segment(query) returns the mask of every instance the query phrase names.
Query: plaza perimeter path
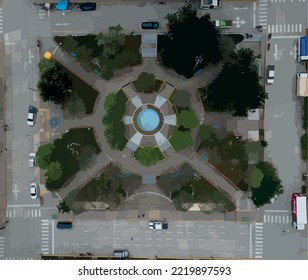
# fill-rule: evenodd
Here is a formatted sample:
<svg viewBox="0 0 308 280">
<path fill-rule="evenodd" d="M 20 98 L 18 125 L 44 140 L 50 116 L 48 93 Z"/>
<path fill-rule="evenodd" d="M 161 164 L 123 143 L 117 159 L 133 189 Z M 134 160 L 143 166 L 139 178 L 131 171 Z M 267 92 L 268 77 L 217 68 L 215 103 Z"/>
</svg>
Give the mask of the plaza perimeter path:
<svg viewBox="0 0 308 280">
<path fill-rule="evenodd" d="M 117 74 L 109 81 L 98 78 L 94 73 L 87 72 L 76 62 L 59 48 L 53 57 L 61 63 L 73 73 L 77 75 L 90 85 L 99 91 L 99 95 L 92 115 L 79 120 L 62 120 L 61 125 L 57 128 L 57 132 L 60 135 L 72 128 L 83 127 L 94 127 L 97 139 L 102 150 L 97 159 L 88 169 L 79 171 L 66 187 L 59 190 L 59 194 L 63 199 L 71 192 L 90 180 L 111 162 L 120 164 L 125 169 L 137 174 L 151 176 L 157 176 L 170 168 L 175 168 L 185 162 L 189 163 L 193 168 L 219 188 L 228 194 L 237 205 L 243 193 L 240 190 L 207 162 L 202 160 L 196 155 L 188 157 L 180 153 L 175 153 L 171 148 L 166 151 L 167 159 L 149 168 L 141 165 L 139 162 L 131 159 L 132 152 L 127 148 L 122 152 L 112 150 L 106 141 L 104 135 L 104 127 L 102 123 L 102 117 L 106 114 L 103 106 L 106 95 L 111 92 L 114 92 L 137 77 L 142 72 L 147 72 L 152 73 L 157 77 L 162 79 L 180 89 L 186 90 L 192 93 L 191 98 L 192 107 L 201 121 L 204 114 L 196 95 L 197 89 L 204 85 L 206 81 L 211 80 L 213 74 L 205 73 L 188 80 L 170 70 L 165 69 L 157 64 L 156 59 L 144 59 L 141 65 L 120 71 L 121 75 Z M 52 46 L 49 50 L 53 50 L 56 46 L 54 42 L 50 42 Z"/>
</svg>

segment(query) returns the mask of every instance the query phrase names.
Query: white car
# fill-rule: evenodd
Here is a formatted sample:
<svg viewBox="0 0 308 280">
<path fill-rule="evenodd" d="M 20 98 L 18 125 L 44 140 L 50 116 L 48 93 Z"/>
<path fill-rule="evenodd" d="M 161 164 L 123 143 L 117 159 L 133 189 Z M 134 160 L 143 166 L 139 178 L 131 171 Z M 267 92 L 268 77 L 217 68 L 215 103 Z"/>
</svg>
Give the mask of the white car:
<svg viewBox="0 0 308 280">
<path fill-rule="evenodd" d="M 267 68 L 267 84 L 273 84 L 274 82 L 275 70 L 275 66 L 273 65 L 268 65 Z"/>
<path fill-rule="evenodd" d="M 156 230 L 164 229 L 168 229 L 168 223 L 165 221 L 160 221 L 154 220 L 156 221 L 149 221 L 149 228 L 152 229 L 158 229 Z"/>
<path fill-rule="evenodd" d="M 34 120 L 36 112 L 36 108 L 32 106 L 29 106 L 27 120 L 27 124 L 30 126 L 34 126 Z"/>
<path fill-rule="evenodd" d="M 30 186 L 30 194 L 32 199 L 36 199 L 38 197 L 37 190 L 37 184 L 35 183 L 31 183 Z"/>
<path fill-rule="evenodd" d="M 200 4 L 200 8 L 205 10 L 212 9 L 216 9 L 221 7 L 221 1 L 219 0 L 201 0 Z"/>
<path fill-rule="evenodd" d="M 29 156 L 29 167 L 31 168 L 35 167 L 36 163 L 36 158 L 35 153 L 30 153 Z"/>
</svg>

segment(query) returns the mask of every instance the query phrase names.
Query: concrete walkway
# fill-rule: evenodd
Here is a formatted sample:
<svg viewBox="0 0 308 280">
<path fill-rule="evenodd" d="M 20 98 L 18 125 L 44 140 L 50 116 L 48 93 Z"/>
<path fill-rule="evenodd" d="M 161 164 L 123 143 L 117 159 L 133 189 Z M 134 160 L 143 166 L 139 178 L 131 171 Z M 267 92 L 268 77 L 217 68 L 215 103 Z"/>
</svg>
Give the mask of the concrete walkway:
<svg viewBox="0 0 308 280">
<path fill-rule="evenodd" d="M 198 117 L 203 116 L 203 111 L 196 94 L 199 87 L 204 86 L 204 81 L 210 80 L 206 71 L 202 74 L 188 80 L 171 70 L 165 69 L 157 64 L 156 59 L 144 59 L 143 64 L 133 67 L 129 70 L 115 72 L 115 76 L 109 82 L 98 78 L 92 73 L 87 72 L 81 68 L 79 64 L 72 59 L 68 59 L 68 56 L 59 48 L 54 57 L 72 72 L 80 77 L 99 91 L 100 95 L 97 99 L 93 115 L 87 117 L 81 120 L 66 120 L 61 123 L 58 132 L 63 133 L 70 128 L 79 126 L 86 127 L 94 127 L 98 141 L 102 149 L 102 151 L 90 168 L 79 172 L 71 182 L 64 188 L 59 193 L 62 198 L 88 181 L 111 162 L 118 163 L 125 169 L 133 173 L 138 174 L 152 176 L 158 176 L 166 170 L 172 167 L 176 167 L 187 162 L 203 176 L 213 183 L 213 184 L 227 193 L 234 202 L 238 202 L 242 195 L 242 192 L 222 175 L 218 172 L 208 163 L 195 156 L 191 158 L 180 153 L 176 153 L 169 149 L 166 151 L 167 159 L 149 168 L 143 166 L 138 162 L 130 158 L 131 152 L 126 149 L 122 152 L 112 150 L 106 141 L 104 135 L 104 127 L 102 124 L 102 117 L 106 114 L 103 106 L 106 94 L 117 91 L 120 85 L 127 85 L 132 79 L 132 77 L 136 77 L 142 72 L 146 72 L 153 73 L 156 77 L 161 78 L 180 89 L 186 90 L 192 93 L 191 98 L 192 106 Z M 55 44 L 50 49 L 55 49 Z"/>
</svg>

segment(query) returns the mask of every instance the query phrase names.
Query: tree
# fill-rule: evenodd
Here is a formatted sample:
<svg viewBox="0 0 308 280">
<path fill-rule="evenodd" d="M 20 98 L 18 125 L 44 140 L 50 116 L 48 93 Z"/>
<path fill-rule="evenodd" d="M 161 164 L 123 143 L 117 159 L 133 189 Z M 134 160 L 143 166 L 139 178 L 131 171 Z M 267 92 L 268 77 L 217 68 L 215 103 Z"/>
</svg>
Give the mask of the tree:
<svg viewBox="0 0 308 280">
<path fill-rule="evenodd" d="M 47 168 L 50 163 L 50 157 L 55 147 L 56 146 L 52 143 L 51 143 L 39 147 L 37 153 L 36 152 L 37 162 L 38 166 L 43 169 L 47 169 Z"/>
<path fill-rule="evenodd" d="M 201 125 L 199 129 L 199 136 L 201 140 L 204 144 L 205 147 L 211 149 L 215 147 L 216 147 L 219 141 L 216 135 L 214 130 L 211 126 L 207 125 Z"/>
<path fill-rule="evenodd" d="M 39 63 L 40 79 L 38 85 L 39 92 L 41 97 L 44 102 L 48 101 L 52 101 L 58 103 L 64 102 L 65 98 L 70 95 L 72 87 L 72 79 L 69 77 L 68 73 L 64 72 L 62 67 L 55 61 L 51 60 L 43 60 Z"/>
<path fill-rule="evenodd" d="M 177 107 L 180 108 L 189 108 L 191 103 L 191 93 L 187 91 L 183 90 L 175 90 L 170 98 L 171 103 Z"/>
<path fill-rule="evenodd" d="M 231 61 L 225 63 L 218 77 L 208 86 L 200 89 L 204 105 L 207 110 L 216 111 L 234 111 L 234 116 L 247 116 L 247 111 L 257 108 L 264 104 L 267 94 L 263 86 L 260 85 L 259 80 L 260 80 L 256 63 L 256 57 L 251 49 L 240 49 L 238 52 L 231 55 Z"/>
<path fill-rule="evenodd" d="M 275 168 L 271 163 L 261 161 L 257 163 L 256 168 L 257 168 L 262 172 L 264 176 L 259 187 L 257 188 L 253 188 L 252 191 L 252 200 L 254 204 L 258 207 L 270 202 L 271 198 L 272 198 L 276 195 L 283 193 L 283 188 L 281 184 L 281 180 L 279 178 L 277 174 L 277 170 Z"/>
<path fill-rule="evenodd" d="M 250 184 L 252 188 L 256 188 L 260 187 L 260 185 L 264 176 L 261 170 L 255 167 L 251 173 L 250 178 Z"/>
<path fill-rule="evenodd" d="M 177 117 L 177 125 L 179 126 L 183 126 L 184 128 L 191 129 L 197 126 L 199 122 L 197 116 L 196 116 L 194 111 L 190 110 L 182 110 L 178 116 Z"/>
<path fill-rule="evenodd" d="M 138 93 L 145 92 L 153 92 L 155 89 L 157 84 L 157 80 L 156 80 L 154 75 L 149 73 L 143 72 L 142 72 L 134 82 L 133 80 L 133 84 L 136 89 Z"/>
<path fill-rule="evenodd" d="M 70 208 L 65 200 L 64 200 L 57 205 L 58 211 L 60 213 L 70 213 L 71 209 Z"/>
<path fill-rule="evenodd" d="M 69 96 L 63 105 L 64 112 L 64 116 L 68 118 L 73 117 L 81 118 L 81 117 L 85 115 L 86 111 L 86 108 L 84 103 L 82 99 L 75 93 L 73 93 L 70 97 Z"/>
<path fill-rule="evenodd" d="M 112 111 L 117 104 L 116 105 L 117 98 L 117 94 L 115 91 L 114 93 L 110 93 L 106 96 L 104 104 L 104 107 L 107 112 Z"/>
<path fill-rule="evenodd" d="M 113 26 L 109 27 L 109 30 L 107 35 L 101 33 L 97 35 L 96 39 L 99 46 L 103 47 L 102 57 L 103 56 L 107 57 L 110 59 L 114 59 L 116 55 L 120 53 L 123 49 L 125 44 L 125 33 L 123 33 L 123 28 L 119 25 L 115 26 Z"/>
<path fill-rule="evenodd" d="M 160 36 L 158 46 L 160 55 L 165 66 L 173 68 L 179 75 L 183 75 L 187 78 L 192 77 L 198 70 L 202 69 L 210 63 L 217 64 L 222 58 L 222 53 L 220 45 L 220 33 L 214 26 L 210 20 L 210 16 L 207 14 L 199 18 L 197 16 L 197 11 L 191 5 L 187 5 L 172 14 L 168 14 L 166 18 L 169 24 L 168 34 Z"/>
<path fill-rule="evenodd" d="M 62 175 L 62 168 L 61 164 L 57 161 L 50 163 L 47 168 L 47 173 L 46 171 L 45 175 L 50 181 L 57 181 Z"/>
</svg>

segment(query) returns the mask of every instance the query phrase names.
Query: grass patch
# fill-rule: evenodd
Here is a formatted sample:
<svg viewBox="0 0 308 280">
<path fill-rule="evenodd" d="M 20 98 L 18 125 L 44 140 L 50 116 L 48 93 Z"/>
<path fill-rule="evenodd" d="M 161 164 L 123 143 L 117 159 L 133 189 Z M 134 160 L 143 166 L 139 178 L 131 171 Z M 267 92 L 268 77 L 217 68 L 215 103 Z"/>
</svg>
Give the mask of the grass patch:
<svg viewBox="0 0 308 280">
<path fill-rule="evenodd" d="M 158 147 L 139 147 L 134 153 L 132 158 L 136 160 L 141 164 L 148 167 L 152 165 L 156 164 L 157 161 L 160 161 L 165 159 L 164 155 Z"/>
<path fill-rule="evenodd" d="M 77 76 L 71 72 L 61 64 L 59 62 L 58 64 L 63 70 L 63 71 L 67 73 L 72 80 L 73 81 L 72 86 L 72 91 L 77 94 L 79 98 L 81 98 L 85 106 L 86 110 L 85 114 L 92 114 L 94 108 L 95 102 L 99 93 L 93 88 Z"/>
<path fill-rule="evenodd" d="M 177 130 L 175 130 L 169 140 L 170 143 L 175 151 L 179 151 L 184 149 L 193 145 L 193 141 L 192 139 L 191 132 L 189 131 L 185 131 L 185 132 Z"/>
<path fill-rule="evenodd" d="M 61 188 L 65 182 L 69 179 L 83 167 L 82 165 L 86 161 L 81 157 L 85 157 L 84 153 L 89 150 L 84 148 L 91 147 L 90 152 L 88 155 L 89 159 L 94 160 L 93 153 L 97 154 L 101 151 L 98 145 L 92 128 L 79 128 L 75 129 L 70 129 L 67 133 L 63 134 L 62 138 L 54 140 L 54 147 L 49 153 L 44 155 L 44 158 L 39 158 L 42 150 L 44 149 L 44 145 L 40 147 L 37 153 L 38 161 L 43 161 L 45 166 L 41 166 L 48 170 L 48 164 L 55 162 L 57 162 L 60 164 L 62 171 L 60 178 L 57 180 L 51 181 L 47 176 L 46 181 L 46 185 L 47 189 L 52 190 L 57 190 Z"/>
<path fill-rule="evenodd" d="M 125 127 L 124 123 L 122 119 L 126 109 L 126 104 L 128 100 L 127 96 L 125 94 L 121 88 L 118 92 L 111 93 L 106 97 L 104 106 L 107 112 L 103 119 L 103 123 L 106 127 L 105 132 L 105 136 L 111 148 L 113 149 L 122 151 L 125 147 L 128 141 L 128 140 L 125 134 Z"/>
<path fill-rule="evenodd" d="M 234 211 L 236 208 L 233 202 L 224 194 L 220 191 L 207 180 L 203 177 L 202 176 L 199 180 L 195 180 L 191 182 L 193 188 L 195 200 L 197 202 L 204 203 L 208 202 L 212 202 L 216 204 L 217 205 L 217 209 L 221 208 L 222 211 L 228 211 L 226 212 Z"/>
</svg>

